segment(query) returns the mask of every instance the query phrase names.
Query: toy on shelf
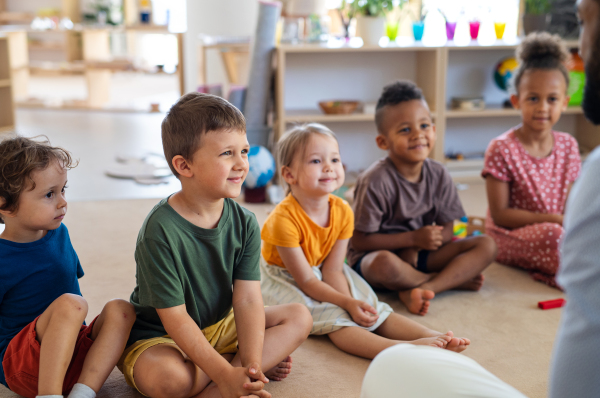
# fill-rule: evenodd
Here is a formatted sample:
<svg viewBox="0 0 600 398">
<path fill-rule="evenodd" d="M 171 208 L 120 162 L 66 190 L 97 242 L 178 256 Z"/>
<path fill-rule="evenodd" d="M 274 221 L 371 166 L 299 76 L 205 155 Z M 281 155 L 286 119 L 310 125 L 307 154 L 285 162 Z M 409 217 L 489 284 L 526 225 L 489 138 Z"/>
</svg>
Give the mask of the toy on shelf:
<svg viewBox="0 0 600 398">
<path fill-rule="evenodd" d="M 507 57 L 500 60 L 494 69 L 493 79 L 496 84 L 500 89 L 506 92 L 510 92 L 511 90 L 512 79 L 519 65 L 517 59 L 511 56 L 512 57 Z M 506 108 L 512 108 L 512 103 L 508 99 L 504 101 L 503 106 Z"/>
<path fill-rule="evenodd" d="M 583 98 L 583 92 L 585 84 L 585 73 L 583 59 L 579 56 L 577 48 L 576 49 L 571 50 L 571 59 L 567 65 L 569 70 L 569 83 L 568 94 L 570 97 L 569 106 L 577 106 L 581 105 Z"/>
</svg>

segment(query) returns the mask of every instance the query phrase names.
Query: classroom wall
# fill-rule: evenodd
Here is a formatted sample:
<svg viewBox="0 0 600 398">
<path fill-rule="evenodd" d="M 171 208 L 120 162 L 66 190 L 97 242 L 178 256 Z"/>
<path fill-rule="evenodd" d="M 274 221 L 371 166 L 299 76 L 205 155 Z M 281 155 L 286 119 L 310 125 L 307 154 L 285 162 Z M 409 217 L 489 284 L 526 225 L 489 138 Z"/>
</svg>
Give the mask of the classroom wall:
<svg viewBox="0 0 600 398">
<path fill-rule="evenodd" d="M 254 35 L 258 11 L 258 0 L 186 0 L 187 8 L 187 31 L 185 35 L 184 52 L 185 62 L 185 79 L 186 91 L 196 90 L 198 81 L 198 34 L 237 36 L 250 36 Z M 212 51 L 208 54 L 207 71 L 207 77 L 208 83 L 226 81 L 220 58 L 216 52 Z"/>
</svg>

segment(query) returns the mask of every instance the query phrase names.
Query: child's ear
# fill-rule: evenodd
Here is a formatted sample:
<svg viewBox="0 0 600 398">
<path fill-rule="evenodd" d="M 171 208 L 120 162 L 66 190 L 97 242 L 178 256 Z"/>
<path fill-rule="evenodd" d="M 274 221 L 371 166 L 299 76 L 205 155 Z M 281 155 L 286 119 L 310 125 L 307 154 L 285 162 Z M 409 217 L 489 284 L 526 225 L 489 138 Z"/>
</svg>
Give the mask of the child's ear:
<svg viewBox="0 0 600 398">
<path fill-rule="evenodd" d="M 16 216 L 16 212 L 0 209 L 0 215 L 4 221 L 7 218 L 12 218 Z M 6 200 L 5 199 L 0 197 L 0 208 L 2 205 L 3 207 L 6 202 Z"/>
<path fill-rule="evenodd" d="M 562 110 L 563 111 L 565 111 L 567 108 L 570 100 L 570 96 L 566 96 L 563 103 Z"/>
<path fill-rule="evenodd" d="M 173 167 L 177 172 L 180 175 L 184 177 L 188 177 L 188 178 L 193 176 L 193 172 L 190 168 L 190 164 L 189 163 L 184 157 L 180 155 L 177 155 L 173 157 L 172 162 Z"/>
<path fill-rule="evenodd" d="M 520 109 L 519 100 L 519 99 L 518 95 L 514 94 L 513 93 L 510 97 L 510 101 L 514 109 Z"/>
<path fill-rule="evenodd" d="M 282 166 L 281 170 L 281 174 L 285 182 L 290 186 L 295 184 L 296 180 L 291 170 L 288 166 Z"/>
<path fill-rule="evenodd" d="M 382 134 L 378 134 L 376 137 L 376 142 L 378 147 L 383 150 L 388 150 L 389 148 L 388 141 L 387 143 L 387 138 Z"/>
</svg>

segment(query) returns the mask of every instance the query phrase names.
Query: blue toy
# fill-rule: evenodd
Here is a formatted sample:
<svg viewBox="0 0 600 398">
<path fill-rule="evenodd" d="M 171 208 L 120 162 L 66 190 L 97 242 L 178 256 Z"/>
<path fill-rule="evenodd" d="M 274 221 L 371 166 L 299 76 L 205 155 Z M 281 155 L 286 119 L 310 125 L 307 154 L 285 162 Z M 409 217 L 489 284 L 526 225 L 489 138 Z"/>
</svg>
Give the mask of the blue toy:
<svg viewBox="0 0 600 398">
<path fill-rule="evenodd" d="M 248 174 L 244 183 L 247 188 L 252 189 L 263 187 L 274 177 L 275 169 L 275 161 L 269 150 L 262 146 L 252 146 L 250 149 L 248 154 L 249 168 Z"/>
</svg>

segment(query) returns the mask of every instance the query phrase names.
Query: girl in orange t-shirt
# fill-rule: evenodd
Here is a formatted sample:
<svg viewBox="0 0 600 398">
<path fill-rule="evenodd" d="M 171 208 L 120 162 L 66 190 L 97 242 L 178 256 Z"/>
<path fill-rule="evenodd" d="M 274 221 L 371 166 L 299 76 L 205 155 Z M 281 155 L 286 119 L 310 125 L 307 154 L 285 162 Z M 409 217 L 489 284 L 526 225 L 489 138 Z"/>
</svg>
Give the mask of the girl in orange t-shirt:
<svg viewBox="0 0 600 398">
<path fill-rule="evenodd" d="M 452 332 L 442 333 L 427 328 L 394 312 L 390 306 L 379 301 L 371 287 L 344 262 L 348 241 L 352 235 L 354 220 L 352 211 L 347 202 L 331 194 L 344 183 L 344 172 L 335 135 L 323 125 L 313 123 L 296 127 L 286 133 L 278 142 L 278 158 L 281 180 L 288 185 L 288 195 L 269 216 L 262 230 L 263 247 L 261 267 L 263 274 L 261 285 L 265 304 L 300 303 L 307 305 L 313 317 L 313 327 L 311 334 L 327 334 L 336 346 L 346 352 L 367 358 L 373 358 L 384 349 L 400 343 L 427 345 L 462 352 L 471 342 L 465 338 L 454 338 Z"/>
</svg>

